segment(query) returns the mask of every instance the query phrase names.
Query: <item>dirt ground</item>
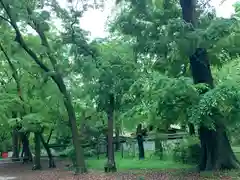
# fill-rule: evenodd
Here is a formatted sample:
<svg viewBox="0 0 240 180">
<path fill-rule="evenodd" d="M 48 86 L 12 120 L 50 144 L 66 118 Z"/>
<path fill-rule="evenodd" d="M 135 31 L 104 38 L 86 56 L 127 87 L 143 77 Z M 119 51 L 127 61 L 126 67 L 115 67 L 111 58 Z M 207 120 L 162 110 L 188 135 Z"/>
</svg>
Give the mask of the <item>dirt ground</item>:
<svg viewBox="0 0 240 180">
<path fill-rule="evenodd" d="M 82 175 L 73 175 L 73 172 L 67 171 L 66 166 L 68 162 L 60 161 L 58 160 L 56 163 L 58 168 L 52 169 L 47 168 L 47 162 L 46 160 L 42 162 L 43 169 L 40 171 L 31 171 L 32 164 L 11 163 L 5 164 L 0 164 L 0 180 L 190 180 L 207 179 L 205 178 L 200 178 L 199 174 L 195 173 L 183 173 L 175 172 L 174 170 L 166 172 L 160 171 L 151 171 L 147 170 L 135 171 L 120 172 L 112 174 L 105 174 L 102 172 L 91 172 L 91 170 L 88 174 Z M 216 179 L 221 179 L 226 180 L 232 178 L 222 177 Z"/>
</svg>

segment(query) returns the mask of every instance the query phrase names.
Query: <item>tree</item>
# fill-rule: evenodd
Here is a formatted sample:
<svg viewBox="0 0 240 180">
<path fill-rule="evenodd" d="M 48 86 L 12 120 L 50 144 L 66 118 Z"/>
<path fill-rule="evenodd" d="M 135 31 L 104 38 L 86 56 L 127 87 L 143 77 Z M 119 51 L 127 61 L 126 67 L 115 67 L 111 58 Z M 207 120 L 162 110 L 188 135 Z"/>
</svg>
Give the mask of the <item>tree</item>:
<svg viewBox="0 0 240 180">
<path fill-rule="evenodd" d="M 240 165 L 232 150 L 229 140 L 226 133 L 226 128 L 221 119 L 224 118 L 219 115 L 218 109 L 213 110 L 213 117 L 210 116 L 210 118 L 213 118 L 213 122 L 214 130 L 210 129 L 204 123 L 200 124 L 199 130 L 199 134 L 201 143 L 201 157 L 200 170 L 211 170 L 239 168 Z M 207 84 L 210 88 L 214 87 L 212 75 L 211 73 L 209 60 L 207 54 L 207 50 L 204 48 L 198 48 L 194 54 L 190 58 L 191 69 L 193 78 L 195 84 L 199 83 L 203 83 Z M 179 0 L 182 8 L 183 19 L 188 23 L 192 24 L 196 24 L 195 13 L 196 1 L 194 0 L 184 1 L 186 0 Z"/>
<path fill-rule="evenodd" d="M 114 157 L 113 135 L 114 121 L 115 123 L 115 132 L 117 132 L 117 128 L 116 124 L 118 115 L 123 111 L 122 97 L 125 92 L 127 92 L 136 77 L 134 70 L 137 68 L 134 58 L 132 47 L 129 41 L 124 42 L 121 38 L 112 37 L 108 40 L 104 39 L 93 41 L 91 44 L 93 53 L 91 57 L 79 57 L 77 53 L 76 49 L 73 50 L 76 62 L 83 68 L 77 70 L 81 72 L 84 85 L 83 87 L 88 94 L 90 94 L 91 98 L 97 106 L 98 111 L 106 113 L 108 121 L 107 139 L 108 143 L 107 145 L 108 153 L 108 161 L 106 164 L 106 171 L 115 171 L 116 167 Z"/>
<path fill-rule="evenodd" d="M 152 113 L 157 112 L 154 119 L 158 119 L 169 124 L 172 122 L 193 123 L 198 127 L 198 123 L 207 128 L 203 131 L 207 131 L 216 138 L 216 142 L 222 141 L 219 139 L 224 139 L 227 148 L 224 152 L 228 153 L 228 157 L 224 159 L 217 158 L 217 151 L 221 154 L 224 149 L 217 147 L 223 144 L 218 143 L 215 149 L 212 145 L 212 153 L 216 155 L 213 159 L 205 157 L 201 168 L 202 170 L 209 169 L 229 168 L 238 167 L 238 162 L 233 154 L 225 133 L 226 131 L 225 125 L 221 127 L 217 126 L 218 130 L 214 131 L 209 129 L 209 123 L 216 125 L 223 114 L 219 107 L 209 108 L 207 113 L 205 108 L 198 109 L 203 101 L 197 93 L 205 91 L 198 86 L 192 86 L 193 82 L 189 79 L 191 70 L 193 75 L 193 79 L 195 83 L 206 83 L 212 85 L 212 80 L 208 65 L 209 65 L 205 51 L 207 49 L 209 58 L 213 66 L 221 67 L 226 61 L 231 61 L 235 53 L 230 52 L 234 49 L 226 41 L 236 33 L 236 29 L 234 24 L 238 24 L 238 20 L 234 18 L 229 19 L 217 18 L 214 11 L 205 10 L 203 6 L 194 4 L 193 1 L 181 1 L 183 12 L 183 18 L 187 23 L 179 19 L 181 11 L 178 6 L 179 1 L 162 1 L 158 3 L 145 1 L 130 1 L 131 6 L 126 5 L 114 21 L 113 30 L 117 31 L 134 38 L 138 57 L 145 56 L 145 59 L 150 56 L 154 69 L 161 73 L 152 74 L 153 78 L 149 75 L 150 79 L 155 80 L 144 86 L 134 85 L 141 88 L 138 92 L 143 96 L 136 96 L 144 102 L 139 104 L 142 110 L 145 103 L 153 112 L 145 111 L 153 117 Z M 203 75 L 199 77 L 199 71 L 196 70 L 194 63 L 198 64 L 198 68 L 203 66 L 196 62 L 198 52 L 206 64 L 206 68 L 202 70 Z M 153 98 L 143 99 L 147 93 L 154 95 L 159 95 L 153 97 L 160 99 L 156 103 Z M 209 122 L 209 118 L 205 113 L 216 114 L 210 118 L 215 120 Z M 196 108 L 199 110 L 197 114 L 201 117 L 197 117 L 191 114 L 196 112 Z M 212 100 L 209 95 L 216 91 L 212 90 L 206 97 Z M 135 108 L 135 113 L 139 112 L 140 108 Z M 208 143 L 208 145 L 202 145 L 203 149 L 212 143 Z M 198 22 L 194 21 L 196 17 L 200 20 Z M 129 98 L 136 99 L 135 97 L 128 96 Z M 200 115 L 200 109 L 204 116 Z M 189 65 L 189 58 L 190 60 L 191 69 Z M 189 105 L 194 105 L 191 109 Z M 200 139 L 204 138 L 201 134 Z M 208 138 L 209 142 L 212 139 Z"/>
<path fill-rule="evenodd" d="M 68 114 L 70 127 L 72 132 L 72 136 L 73 144 L 75 149 L 76 157 L 76 172 L 86 172 L 86 168 L 83 155 L 83 151 L 81 146 L 79 142 L 79 138 L 76 121 L 76 117 L 71 97 L 64 82 L 62 73 L 58 65 L 57 56 L 54 55 L 53 44 L 49 40 L 46 35 L 49 27 L 46 21 L 50 16 L 49 12 L 45 11 L 41 11 L 41 13 L 34 12 L 39 4 L 40 3 L 33 1 L 21 2 L 21 8 L 18 8 L 20 3 L 19 1 L 8 2 L 3 0 L 0 0 L 1 7 L 4 11 L 4 15 L 1 19 L 7 23 L 14 29 L 15 35 L 15 40 L 19 45 L 32 59 L 50 78 L 54 81 L 62 95 L 65 107 Z M 17 23 L 18 21 L 22 21 L 26 24 L 30 25 L 34 29 L 38 35 L 43 49 L 44 55 L 44 60 L 42 60 L 38 53 L 31 48 L 26 42 L 24 38 Z M 46 59 L 49 59 L 48 63 L 46 63 Z M 55 6 L 56 8 L 56 1 Z"/>
</svg>

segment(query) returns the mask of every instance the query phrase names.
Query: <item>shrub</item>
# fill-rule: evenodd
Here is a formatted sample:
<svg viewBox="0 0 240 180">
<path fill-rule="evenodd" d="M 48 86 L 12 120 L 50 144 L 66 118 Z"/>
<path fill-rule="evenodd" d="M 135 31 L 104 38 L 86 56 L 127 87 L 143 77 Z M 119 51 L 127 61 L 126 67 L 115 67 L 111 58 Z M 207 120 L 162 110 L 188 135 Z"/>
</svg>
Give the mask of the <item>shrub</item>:
<svg viewBox="0 0 240 180">
<path fill-rule="evenodd" d="M 196 164 L 199 162 L 200 156 L 200 144 L 198 138 L 194 137 L 189 137 L 185 139 L 184 140 L 177 144 L 173 150 L 173 157 L 174 161 L 183 163 L 188 164 Z"/>
</svg>

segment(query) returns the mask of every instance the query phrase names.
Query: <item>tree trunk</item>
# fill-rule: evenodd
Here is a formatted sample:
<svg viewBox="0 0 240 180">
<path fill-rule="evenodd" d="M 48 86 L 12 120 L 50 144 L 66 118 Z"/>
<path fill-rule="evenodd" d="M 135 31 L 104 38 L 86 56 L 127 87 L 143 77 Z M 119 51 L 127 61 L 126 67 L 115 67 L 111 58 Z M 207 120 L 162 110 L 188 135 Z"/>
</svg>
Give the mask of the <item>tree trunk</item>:
<svg viewBox="0 0 240 180">
<path fill-rule="evenodd" d="M 23 163 L 30 161 L 31 163 L 32 159 L 32 156 L 29 145 L 28 133 L 24 132 L 21 132 L 22 147 L 23 147 L 22 153 L 21 157 L 23 157 Z"/>
<path fill-rule="evenodd" d="M 189 135 L 191 136 L 195 135 L 195 129 L 193 124 L 191 123 L 188 124 L 189 130 Z"/>
<path fill-rule="evenodd" d="M 201 153 L 200 170 L 204 170 L 211 171 L 209 170 L 235 169 L 239 169 L 240 167 L 239 161 L 236 158 L 236 157 L 233 152 L 226 133 L 225 127 L 222 125 L 216 125 L 216 131 L 212 130 L 210 130 L 207 128 L 203 126 L 201 126 L 199 131 L 200 135 L 201 145 Z"/>
<path fill-rule="evenodd" d="M 13 150 L 12 159 L 14 161 L 19 161 L 19 136 L 17 128 L 14 128 L 12 131 L 12 145 L 13 143 L 12 152 Z"/>
<path fill-rule="evenodd" d="M 141 135 L 137 135 L 137 139 L 139 151 L 139 158 L 140 160 L 145 158 L 144 148 L 143 141 L 144 143 L 143 136 Z"/>
<path fill-rule="evenodd" d="M 183 21 L 184 19 L 187 23 L 191 23 L 193 26 L 194 28 L 196 24 L 196 0 L 180 0 L 180 4 L 182 8 L 182 13 Z"/>
<path fill-rule="evenodd" d="M 144 148 L 143 141 L 144 143 L 143 134 L 142 124 L 139 124 L 136 131 L 137 140 L 138 144 L 139 154 L 139 158 L 140 160 L 145 158 Z"/>
<path fill-rule="evenodd" d="M 214 131 L 207 128 L 201 123 L 199 131 L 201 146 L 201 151 L 200 170 L 212 170 L 225 169 L 240 168 L 239 163 L 236 158 L 233 152 L 229 141 L 227 137 L 226 130 L 225 126 L 223 124 L 219 124 L 219 120 L 215 119 L 215 126 L 216 130 Z M 210 64 L 207 55 L 206 49 L 202 48 L 198 48 L 195 52 L 190 58 L 190 62 L 193 79 L 195 84 L 202 83 L 208 84 L 210 88 L 214 88 L 213 80 L 210 68 Z M 182 8 L 182 15 L 184 20 L 188 23 L 192 23 L 194 28 L 196 23 L 195 10 L 196 4 L 196 0 L 180 0 L 180 4 Z M 203 92 L 200 93 L 205 93 L 207 90 Z"/>
<path fill-rule="evenodd" d="M 160 130 L 158 127 L 156 131 L 155 134 L 156 132 L 155 141 L 155 155 L 159 156 L 162 161 L 163 158 L 163 145 L 161 139 L 159 137 Z"/>
<path fill-rule="evenodd" d="M 46 143 L 49 144 L 52 134 L 54 129 L 52 128 L 49 135 Z"/>
<path fill-rule="evenodd" d="M 41 143 L 40 134 L 39 132 L 35 132 L 34 134 L 35 138 L 34 136 L 35 148 L 35 152 L 34 165 L 32 169 L 33 170 L 40 170 L 41 168 L 41 159 L 40 161 L 41 157 L 41 148 L 40 141 Z"/>
<path fill-rule="evenodd" d="M 12 152 L 13 150 L 12 159 L 14 161 L 18 161 L 19 159 L 19 135 L 18 130 L 21 129 L 20 127 L 16 125 L 17 126 L 13 128 L 12 133 Z M 17 114 L 16 112 L 12 112 L 12 118 L 17 118 Z"/>
<path fill-rule="evenodd" d="M 228 138 L 226 132 L 226 127 L 222 124 L 220 124 L 221 120 L 219 119 L 215 119 L 215 126 L 216 130 L 211 130 L 206 127 L 203 122 L 200 126 L 199 133 L 201 145 L 201 154 L 200 167 L 199 165 L 200 170 L 214 170 L 225 169 L 240 168 L 240 165 L 233 152 Z M 195 84 L 200 83 L 204 83 L 208 84 L 210 88 L 213 88 L 213 80 L 207 55 L 207 50 L 198 48 L 194 55 L 190 57 L 190 61 L 193 78 Z M 205 91 L 201 92 L 205 94 Z M 216 115 L 216 113 L 213 114 Z"/>
<path fill-rule="evenodd" d="M 49 168 L 55 168 L 56 167 L 52 154 L 50 149 L 48 145 L 45 141 L 43 136 L 42 133 L 40 135 L 39 133 L 40 139 L 48 155 L 49 161 Z"/>
<path fill-rule="evenodd" d="M 114 113 L 114 96 L 115 95 L 111 94 L 109 96 L 109 105 L 107 114 L 108 118 L 108 160 L 104 168 L 105 170 L 105 172 L 116 172 L 116 166 L 114 153 L 113 142 L 113 127 L 114 119 L 113 121 Z"/>
<path fill-rule="evenodd" d="M 75 172 L 76 174 L 80 173 L 84 173 L 88 171 L 87 170 L 84 159 L 84 154 L 83 149 L 81 145 L 77 127 L 75 111 L 74 112 L 74 107 L 73 107 L 71 98 L 68 92 L 61 76 L 60 75 L 56 77 L 55 76 L 54 80 L 58 86 L 63 96 L 64 102 L 68 115 L 70 127 L 72 132 L 72 138 L 73 144 L 75 151 L 76 159 L 75 165 L 76 170 Z"/>
<path fill-rule="evenodd" d="M 106 158 L 108 158 L 109 155 L 108 155 L 109 153 L 108 139 L 110 139 L 108 138 L 108 134 L 106 134 L 106 136 L 105 136 L 105 142 L 106 142 Z M 107 132 L 108 133 L 108 132 Z"/>
<path fill-rule="evenodd" d="M 115 151 L 119 151 L 120 149 L 120 132 L 119 127 L 120 126 L 116 125 L 115 130 L 115 137 L 116 141 L 115 146 Z"/>
<path fill-rule="evenodd" d="M 155 139 L 155 155 L 157 155 L 162 161 L 163 157 L 163 147 L 162 143 L 160 139 Z"/>
</svg>

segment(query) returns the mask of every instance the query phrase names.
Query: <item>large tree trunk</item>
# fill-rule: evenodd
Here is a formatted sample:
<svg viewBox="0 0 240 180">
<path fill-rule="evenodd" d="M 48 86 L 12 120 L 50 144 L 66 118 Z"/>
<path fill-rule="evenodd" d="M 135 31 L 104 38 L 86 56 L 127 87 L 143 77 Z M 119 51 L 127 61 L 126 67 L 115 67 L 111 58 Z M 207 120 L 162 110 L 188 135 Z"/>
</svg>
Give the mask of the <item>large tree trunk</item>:
<svg viewBox="0 0 240 180">
<path fill-rule="evenodd" d="M 52 154 L 50 149 L 48 145 L 45 141 L 43 136 L 42 133 L 38 136 L 40 136 L 40 139 L 48 155 L 49 161 L 49 168 L 55 168 L 56 167 Z"/>
<path fill-rule="evenodd" d="M 117 170 L 116 167 L 114 152 L 113 141 L 113 127 L 114 119 L 113 121 L 114 113 L 114 107 L 115 99 L 113 94 L 110 94 L 109 97 L 109 105 L 107 114 L 108 118 L 108 160 L 104 168 L 105 170 L 105 172 L 115 172 Z"/>
<path fill-rule="evenodd" d="M 226 128 L 223 124 L 220 124 L 221 119 L 215 119 L 215 126 L 216 130 L 211 130 L 204 126 L 204 123 L 200 124 L 199 133 L 201 145 L 201 153 L 200 170 L 214 170 L 225 169 L 240 168 L 239 163 L 236 158 L 233 152 L 228 137 L 227 139 Z M 195 52 L 190 58 L 190 62 L 193 79 L 195 84 L 202 83 L 208 84 L 210 88 L 214 87 L 212 75 L 211 73 L 209 60 L 207 56 L 207 51 L 203 48 L 198 48 Z M 196 21 L 195 13 L 196 9 L 196 0 L 179 0 L 182 8 L 182 12 L 183 18 L 187 23 L 192 23 L 194 28 Z M 200 93 L 205 93 L 204 91 Z"/>
<path fill-rule="evenodd" d="M 199 133 L 201 145 L 201 153 L 200 170 L 212 170 L 227 169 L 240 168 L 240 165 L 233 152 L 228 138 L 226 132 L 226 127 L 222 124 L 220 124 L 221 120 L 219 116 L 219 119 L 215 118 L 215 126 L 216 130 L 211 130 L 206 127 L 203 122 L 200 126 Z M 194 55 L 190 57 L 190 61 L 193 78 L 195 84 L 200 83 L 204 83 L 208 84 L 210 88 L 213 88 L 213 79 L 211 73 L 209 62 L 207 55 L 207 50 L 198 48 Z M 217 111 L 215 114 L 216 115 Z"/>
<path fill-rule="evenodd" d="M 230 144 L 226 134 L 226 130 L 223 125 L 217 125 L 216 123 L 216 131 L 212 130 L 210 130 L 202 125 L 199 130 L 200 135 L 202 155 L 200 163 L 200 170 L 210 170 L 231 169 L 239 169 L 240 165 L 233 152 Z"/>
<path fill-rule="evenodd" d="M 87 170 L 84 159 L 84 154 L 83 149 L 81 145 L 76 122 L 76 117 L 74 109 L 71 98 L 68 92 L 61 76 L 60 75 L 56 77 L 55 76 L 54 80 L 58 86 L 63 96 L 64 100 L 64 104 L 66 108 L 68 114 L 70 127 L 72 132 L 72 138 L 73 144 L 75 151 L 76 159 L 75 163 L 76 169 L 75 173 L 83 173 L 87 172 Z"/>
</svg>

